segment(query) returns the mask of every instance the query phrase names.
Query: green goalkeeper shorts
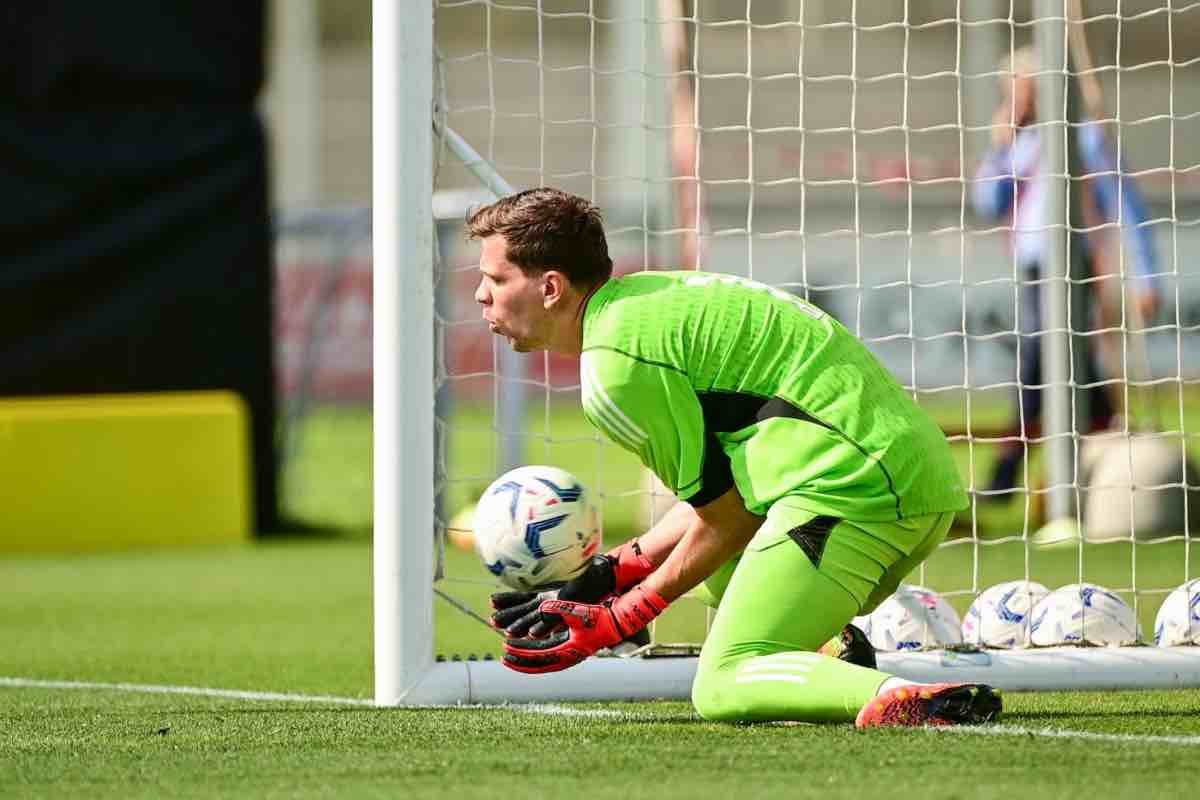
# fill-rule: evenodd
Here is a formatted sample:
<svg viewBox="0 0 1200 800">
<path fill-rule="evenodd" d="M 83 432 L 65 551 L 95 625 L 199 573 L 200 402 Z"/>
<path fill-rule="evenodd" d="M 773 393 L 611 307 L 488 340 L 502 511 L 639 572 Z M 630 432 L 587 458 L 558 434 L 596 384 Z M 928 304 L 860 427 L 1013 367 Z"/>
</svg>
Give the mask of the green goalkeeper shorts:
<svg viewBox="0 0 1200 800">
<path fill-rule="evenodd" d="M 954 515 L 950 512 L 885 523 L 861 523 L 835 519 L 777 502 L 735 565 L 728 565 L 709 580 L 706 591 L 720 604 L 701 652 L 692 692 L 693 704 L 704 719 L 735 721 L 772 720 L 851 721 L 889 676 L 883 673 L 814 653 L 856 614 L 874 609 L 944 538 Z"/>
<path fill-rule="evenodd" d="M 811 569 L 834 582 L 850 595 L 859 615 L 868 613 L 894 592 L 901 581 L 919 565 L 944 539 L 954 517 L 953 511 L 887 522 L 853 522 L 815 514 L 793 505 L 786 496 L 772 505 L 764 523 L 748 545 L 745 553 L 727 562 L 690 594 L 714 608 L 719 606 L 735 572 L 752 553 L 756 564 L 776 550 L 786 560 L 799 553 L 804 555 Z M 782 576 L 772 573 L 749 581 L 755 591 L 784 602 L 809 575 L 809 570 L 786 570 Z"/>
</svg>

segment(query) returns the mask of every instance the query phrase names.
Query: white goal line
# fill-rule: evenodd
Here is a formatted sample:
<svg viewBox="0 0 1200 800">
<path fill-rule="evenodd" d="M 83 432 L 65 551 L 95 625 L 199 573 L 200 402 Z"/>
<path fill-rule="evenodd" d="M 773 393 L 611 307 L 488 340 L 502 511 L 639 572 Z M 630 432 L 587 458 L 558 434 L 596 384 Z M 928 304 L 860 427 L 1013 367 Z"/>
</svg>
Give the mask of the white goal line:
<svg viewBox="0 0 1200 800">
<path fill-rule="evenodd" d="M 226 699 L 236 699 L 258 701 L 291 702 L 367 706 L 374 706 L 374 701 L 370 699 L 334 696 L 252 691 L 186 686 L 146 684 L 119 682 L 115 683 L 56 680 L 45 680 L 17 677 L 0 676 L 0 687 L 15 688 L 83 690 L 101 690 L 140 693 L 202 696 Z"/>
<path fill-rule="evenodd" d="M 0 675 L 0 688 L 31 689 L 112 691 L 133 693 L 183 695 L 263 702 L 287 702 L 375 707 L 374 699 L 341 696 L 270 692 L 173 685 L 146 684 L 123 682 L 98 682 L 38 679 Z M 639 716 L 616 710 L 575 708 L 554 703 L 516 703 L 512 704 L 442 704 L 408 707 L 432 709 L 482 709 L 503 710 L 546 715 L 616 718 L 632 718 Z"/>
<path fill-rule="evenodd" d="M 1183 745 L 1186 746 L 1200 746 L 1200 736 L 1192 735 L 1170 735 L 1126 734 L 1060 729 L 1048 727 L 1034 728 L 1020 726 L 999 724 L 998 725 L 929 727 L 925 729 L 931 732 L 981 735 L 1022 736 L 1063 739 L 1075 739 L 1120 743 Z"/>
</svg>

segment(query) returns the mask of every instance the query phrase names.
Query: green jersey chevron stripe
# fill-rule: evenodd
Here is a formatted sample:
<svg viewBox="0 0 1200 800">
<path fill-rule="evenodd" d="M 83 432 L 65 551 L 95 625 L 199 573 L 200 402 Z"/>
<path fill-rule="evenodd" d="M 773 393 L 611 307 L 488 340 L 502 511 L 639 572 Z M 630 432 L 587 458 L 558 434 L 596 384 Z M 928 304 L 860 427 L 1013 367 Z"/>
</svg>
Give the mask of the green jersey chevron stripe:
<svg viewBox="0 0 1200 800">
<path fill-rule="evenodd" d="M 581 355 L 581 375 L 583 402 L 585 407 L 596 418 L 601 421 L 609 434 L 627 449 L 638 452 L 649 437 L 647 433 L 624 413 L 610 398 L 596 374 L 595 367 L 587 352 Z"/>
</svg>

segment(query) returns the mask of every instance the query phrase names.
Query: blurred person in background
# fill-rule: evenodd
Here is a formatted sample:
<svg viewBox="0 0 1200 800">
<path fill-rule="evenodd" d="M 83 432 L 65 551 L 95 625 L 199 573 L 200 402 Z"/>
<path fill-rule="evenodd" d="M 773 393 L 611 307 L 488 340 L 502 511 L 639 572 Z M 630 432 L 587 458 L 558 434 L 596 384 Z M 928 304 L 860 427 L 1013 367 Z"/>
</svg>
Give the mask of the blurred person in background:
<svg viewBox="0 0 1200 800">
<path fill-rule="evenodd" d="M 1017 329 L 1018 378 L 1012 435 L 1001 449 L 984 499 L 1006 500 L 1014 488 L 1028 438 L 1041 434 L 1043 370 L 1041 349 L 1043 260 L 1049 238 L 1060 231 L 1045 229 L 1044 212 L 1048 174 L 1042 165 L 1041 132 L 1037 125 L 1037 74 L 1041 68 L 1037 53 L 1031 46 L 1018 49 L 1000 67 L 1001 102 L 993 116 L 991 149 L 983 157 L 972 188 L 974 212 L 989 220 L 1012 219 L 1011 244 L 1020 281 Z M 1135 288 L 1129 310 L 1131 319 L 1147 325 L 1157 316 L 1159 296 L 1156 280 L 1157 260 L 1145 202 L 1133 179 L 1125 175 L 1118 155 L 1106 140 L 1100 122 L 1076 127 L 1076 144 L 1085 177 L 1081 183 L 1081 211 L 1088 236 L 1079 238 L 1092 276 L 1117 276 L 1121 274 L 1121 246 L 1124 239 L 1124 267 Z M 1109 428 L 1118 409 L 1105 386 L 1095 385 L 1088 390 L 1090 431 Z M 1121 324 L 1120 281 L 1098 280 L 1100 318 L 1105 328 Z M 1102 381 L 1095 351 L 1090 348 L 1085 357 L 1085 373 L 1074 380 L 1089 385 Z M 1114 300 L 1110 286 L 1119 293 Z"/>
</svg>

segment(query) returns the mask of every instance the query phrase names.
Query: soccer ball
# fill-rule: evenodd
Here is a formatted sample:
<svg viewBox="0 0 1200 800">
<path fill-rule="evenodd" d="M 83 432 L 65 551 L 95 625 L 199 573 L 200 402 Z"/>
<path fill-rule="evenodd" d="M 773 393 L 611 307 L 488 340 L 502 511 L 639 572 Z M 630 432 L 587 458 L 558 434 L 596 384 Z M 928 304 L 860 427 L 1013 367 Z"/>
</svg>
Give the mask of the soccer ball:
<svg viewBox="0 0 1200 800">
<path fill-rule="evenodd" d="M 1031 625 L 1031 640 L 1034 645 L 1043 646 L 1085 643 L 1112 646 L 1137 642 L 1140 638 L 1140 630 L 1133 611 L 1119 596 L 1098 585 L 1086 582 L 1062 587 L 1045 596 L 1034 608 Z"/>
<path fill-rule="evenodd" d="M 1179 645 L 1200 644 L 1200 577 L 1190 581 L 1177 588 L 1168 595 L 1160 608 L 1155 621 L 1155 644 L 1163 647 Z"/>
<path fill-rule="evenodd" d="M 894 651 L 901 650 L 918 650 L 948 646 L 961 643 L 961 622 L 955 610 L 931 589 L 915 585 L 900 584 L 896 592 L 884 601 L 869 616 L 856 618 L 856 623 L 864 632 L 876 650 Z"/>
<path fill-rule="evenodd" d="M 524 590 L 545 588 L 567 581 L 582 571 L 590 559 L 600 548 L 602 539 L 600 513 L 590 494 L 574 476 L 564 470 L 549 466 L 525 466 L 510 471 L 499 477 L 485 490 L 476 507 L 473 526 L 476 551 L 489 572 L 510 588 Z"/>
<path fill-rule="evenodd" d="M 992 586 L 979 595 L 969 608 L 963 620 L 962 633 L 964 642 L 986 647 L 1007 648 L 1028 646 L 1031 642 L 1031 612 L 1038 602 L 1049 593 L 1047 587 L 1034 581 L 1016 580 Z"/>
<path fill-rule="evenodd" d="M 1078 546 L 1081 540 L 1082 534 L 1079 524 L 1072 518 L 1059 518 L 1046 523 L 1033 533 L 1031 542 L 1035 548 L 1046 550 L 1055 549 L 1067 549 Z"/>
</svg>

